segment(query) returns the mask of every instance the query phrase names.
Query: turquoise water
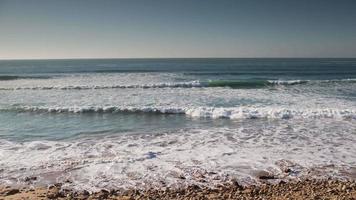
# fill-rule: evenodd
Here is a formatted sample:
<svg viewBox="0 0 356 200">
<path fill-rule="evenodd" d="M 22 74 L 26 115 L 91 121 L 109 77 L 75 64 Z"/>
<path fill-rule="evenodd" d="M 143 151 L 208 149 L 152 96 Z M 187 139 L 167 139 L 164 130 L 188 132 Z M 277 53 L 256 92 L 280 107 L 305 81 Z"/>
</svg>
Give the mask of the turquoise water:
<svg viewBox="0 0 356 200">
<path fill-rule="evenodd" d="M 303 166 L 298 176 L 315 166 L 336 166 L 333 170 L 347 170 L 356 164 L 356 150 L 352 145 L 356 140 L 356 59 L 100 59 L 87 60 L 36 60 L 0 61 L 0 166 L 4 171 L 1 182 L 10 183 L 30 175 L 40 176 L 41 183 L 55 182 L 69 176 L 79 188 L 103 188 L 103 173 L 114 174 L 109 184 L 113 187 L 133 186 L 143 180 L 161 181 L 177 185 L 177 179 L 169 175 L 172 171 L 189 174 L 195 170 L 217 172 L 222 180 L 226 176 L 237 176 L 246 181 L 253 180 L 253 171 L 259 169 L 272 169 L 278 172 L 278 163 L 283 160 Z M 133 172 L 137 180 L 130 179 Z M 194 182 L 194 178 L 188 179 L 187 183 Z"/>
</svg>

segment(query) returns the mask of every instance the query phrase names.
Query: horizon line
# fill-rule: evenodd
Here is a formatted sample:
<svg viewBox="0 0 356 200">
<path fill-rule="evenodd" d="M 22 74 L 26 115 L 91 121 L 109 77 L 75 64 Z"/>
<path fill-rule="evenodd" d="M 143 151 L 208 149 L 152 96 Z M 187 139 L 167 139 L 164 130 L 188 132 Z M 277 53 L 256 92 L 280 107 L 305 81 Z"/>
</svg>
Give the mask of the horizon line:
<svg viewBox="0 0 356 200">
<path fill-rule="evenodd" d="M 27 61 L 36 60 L 107 60 L 112 59 L 112 60 L 116 59 L 118 60 L 123 59 L 121 60 L 146 59 L 356 59 L 356 57 L 98 57 L 96 58 L 77 57 L 73 58 L 8 58 L 4 58 L 6 59 L 0 58 L 0 61 Z"/>
</svg>

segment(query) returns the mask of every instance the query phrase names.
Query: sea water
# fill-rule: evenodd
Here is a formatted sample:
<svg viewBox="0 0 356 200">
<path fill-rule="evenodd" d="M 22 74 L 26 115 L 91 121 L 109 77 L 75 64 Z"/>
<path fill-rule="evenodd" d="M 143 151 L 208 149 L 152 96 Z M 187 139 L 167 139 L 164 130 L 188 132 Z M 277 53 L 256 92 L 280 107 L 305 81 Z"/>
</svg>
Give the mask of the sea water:
<svg viewBox="0 0 356 200">
<path fill-rule="evenodd" d="M 67 60 L 4 60 L 0 62 L 0 184 L 50 184 L 65 181 L 67 186 L 79 189 L 96 190 L 102 188 L 122 188 L 170 185 L 179 187 L 190 184 L 212 185 L 233 179 L 246 183 L 259 182 L 255 172 L 262 170 L 271 172 L 281 179 L 298 178 L 312 174 L 318 177 L 352 178 L 356 171 L 356 59 L 89 59 Z M 293 170 L 288 175 L 282 171 L 286 166 Z M 38 178 L 28 183 L 28 177 Z"/>
</svg>

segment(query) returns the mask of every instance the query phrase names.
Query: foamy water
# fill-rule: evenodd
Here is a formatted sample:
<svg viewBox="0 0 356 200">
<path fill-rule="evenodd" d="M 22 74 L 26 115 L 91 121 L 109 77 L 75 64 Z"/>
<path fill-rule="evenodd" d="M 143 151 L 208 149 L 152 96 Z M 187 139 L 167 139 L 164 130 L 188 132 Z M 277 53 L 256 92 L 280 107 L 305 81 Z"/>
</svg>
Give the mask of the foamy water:
<svg viewBox="0 0 356 200">
<path fill-rule="evenodd" d="M 342 170 L 346 171 L 356 164 L 356 152 L 353 145 L 356 141 L 354 131 L 356 127 L 353 122 L 327 120 L 328 124 L 319 120 L 311 122 L 298 121 L 298 125 L 289 121 L 273 121 L 237 122 L 229 127 L 202 129 L 190 129 L 154 134 L 139 133 L 127 135 L 83 138 L 72 141 L 35 141 L 20 143 L 5 141 L 0 141 L 1 151 L 2 183 L 11 183 L 19 181 L 24 181 L 25 177 L 38 177 L 34 184 L 62 182 L 71 181 L 66 185 L 79 189 L 95 190 L 102 187 L 111 188 L 148 187 L 152 184 L 158 186 L 182 186 L 190 184 L 215 184 L 235 178 L 244 183 L 255 183 L 254 171 L 267 170 L 286 179 L 300 177 L 309 173 L 308 169 L 333 165 L 333 169 L 326 168 L 323 172 L 323 176 L 343 177 Z M 294 174 L 285 177 L 282 168 L 283 163 L 294 170 Z"/>
</svg>

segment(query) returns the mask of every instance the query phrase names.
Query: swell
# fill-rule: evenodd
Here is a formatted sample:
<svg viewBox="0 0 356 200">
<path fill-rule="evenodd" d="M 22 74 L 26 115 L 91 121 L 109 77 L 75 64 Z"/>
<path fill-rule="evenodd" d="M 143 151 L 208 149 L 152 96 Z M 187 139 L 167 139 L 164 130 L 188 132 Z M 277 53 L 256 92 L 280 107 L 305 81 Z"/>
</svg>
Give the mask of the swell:
<svg viewBox="0 0 356 200">
<path fill-rule="evenodd" d="M 214 107 L 144 107 L 131 107 L 109 106 L 102 107 L 98 106 L 68 107 L 56 107 L 34 106 L 15 106 L 8 108 L 1 108 L 0 111 L 32 112 L 57 113 L 74 113 L 78 114 L 95 113 L 109 113 L 113 114 L 117 113 L 158 114 L 183 114 L 191 117 L 200 118 L 211 118 L 215 119 L 219 118 L 234 119 L 282 119 L 305 118 L 305 119 L 312 118 L 324 118 L 347 119 L 356 119 L 356 110 L 348 109 L 336 109 L 332 108 L 320 109 L 312 109 L 308 108 L 302 109 L 271 107 L 262 107 L 258 108 L 248 107 L 232 107 L 228 108 Z"/>
<path fill-rule="evenodd" d="M 181 82 L 165 83 L 150 84 L 122 85 L 77 85 L 55 86 L 29 86 L 7 87 L 0 87 L 0 90 L 81 90 L 104 89 L 113 89 L 118 88 L 122 89 L 129 88 L 140 88 L 144 89 L 155 88 L 189 88 L 212 87 L 227 87 L 235 89 L 248 89 L 278 86 L 289 86 L 307 84 L 314 84 L 337 83 L 356 83 L 356 79 L 341 79 L 337 80 L 224 80 L 200 81 Z"/>
<path fill-rule="evenodd" d="M 8 75 L 0 75 L 0 81 L 7 81 L 11 80 L 24 79 L 48 79 L 52 77 L 44 76 L 24 76 Z"/>
</svg>

